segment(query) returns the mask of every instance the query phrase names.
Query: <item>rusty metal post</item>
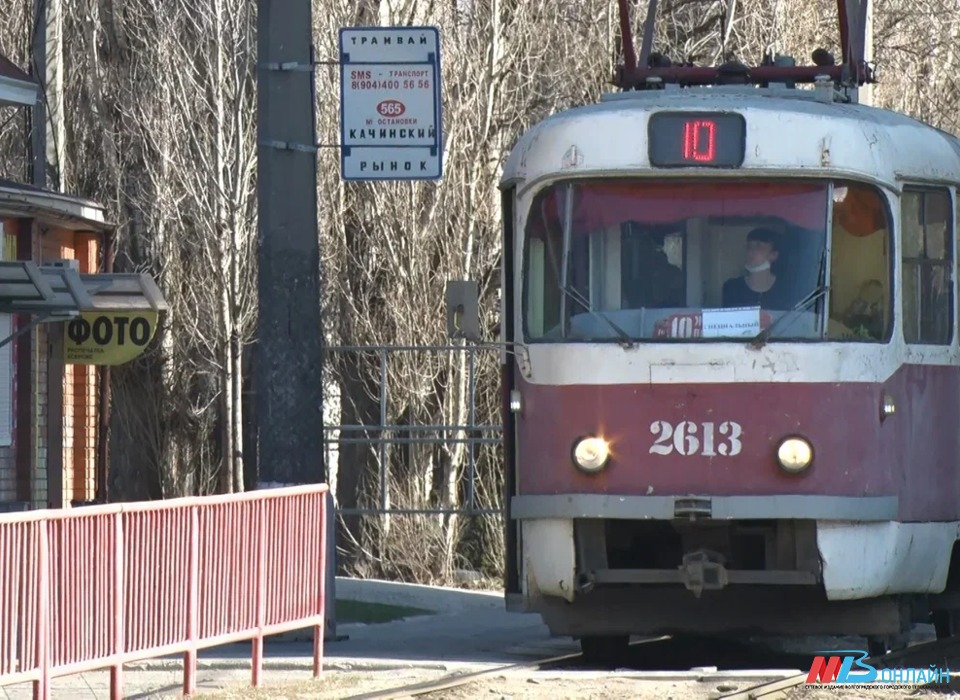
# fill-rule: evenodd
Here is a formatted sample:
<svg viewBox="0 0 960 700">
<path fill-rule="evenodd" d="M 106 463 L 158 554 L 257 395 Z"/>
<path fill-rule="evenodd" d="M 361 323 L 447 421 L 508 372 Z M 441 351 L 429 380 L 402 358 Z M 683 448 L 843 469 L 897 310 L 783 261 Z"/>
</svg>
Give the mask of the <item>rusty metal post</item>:
<svg viewBox="0 0 960 700">
<path fill-rule="evenodd" d="M 50 508 L 63 508 L 65 503 L 64 492 L 64 403 L 65 359 L 65 322 L 48 323 L 46 328 L 47 342 L 47 411 L 46 422 L 47 438 L 46 442 L 47 454 L 47 503 Z"/>
</svg>

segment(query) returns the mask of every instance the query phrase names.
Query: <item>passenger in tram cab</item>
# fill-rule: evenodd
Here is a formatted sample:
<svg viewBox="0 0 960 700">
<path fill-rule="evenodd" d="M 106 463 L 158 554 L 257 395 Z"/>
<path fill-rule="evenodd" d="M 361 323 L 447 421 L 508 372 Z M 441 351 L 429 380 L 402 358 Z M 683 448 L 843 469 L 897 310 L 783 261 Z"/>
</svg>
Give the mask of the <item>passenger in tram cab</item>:
<svg viewBox="0 0 960 700">
<path fill-rule="evenodd" d="M 649 269 L 651 297 L 646 305 L 652 308 L 660 308 L 679 307 L 684 305 L 685 291 L 685 282 L 682 270 L 670 263 L 667 255 L 661 246 L 652 255 Z"/>
<path fill-rule="evenodd" d="M 780 256 L 776 233 L 766 228 L 755 228 L 747 236 L 745 256 L 745 271 L 743 275 L 728 280 L 724 283 L 722 291 L 722 304 L 724 308 L 758 306 L 772 310 L 787 310 L 793 307 L 787 285 L 776 276 L 771 268 Z"/>
<path fill-rule="evenodd" d="M 647 231 L 639 231 L 628 239 L 627 269 L 624 287 L 624 296 L 625 308 L 666 308 L 683 306 L 685 298 L 685 278 L 682 270 L 671 263 L 665 251 L 665 238 L 663 234 L 657 235 Z"/>
</svg>

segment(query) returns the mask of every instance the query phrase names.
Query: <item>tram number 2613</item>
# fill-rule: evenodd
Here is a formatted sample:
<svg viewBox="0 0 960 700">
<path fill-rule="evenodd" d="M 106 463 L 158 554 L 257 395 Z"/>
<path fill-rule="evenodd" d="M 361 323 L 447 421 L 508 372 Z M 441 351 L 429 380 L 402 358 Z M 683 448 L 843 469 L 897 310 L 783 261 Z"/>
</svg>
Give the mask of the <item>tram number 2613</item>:
<svg viewBox="0 0 960 700">
<path fill-rule="evenodd" d="M 741 452 L 742 446 L 740 439 L 742 435 L 742 429 L 739 423 L 731 421 L 723 421 L 718 425 L 713 422 L 698 423 L 691 421 L 681 421 L 675 426 L 667 421 L 659 420 L 651 423 L 649 432 L 658 437 L 649 449 L 649 454 L 669 455 L 675 451 L 682 456 L 735 456 Z"/>
</svg>

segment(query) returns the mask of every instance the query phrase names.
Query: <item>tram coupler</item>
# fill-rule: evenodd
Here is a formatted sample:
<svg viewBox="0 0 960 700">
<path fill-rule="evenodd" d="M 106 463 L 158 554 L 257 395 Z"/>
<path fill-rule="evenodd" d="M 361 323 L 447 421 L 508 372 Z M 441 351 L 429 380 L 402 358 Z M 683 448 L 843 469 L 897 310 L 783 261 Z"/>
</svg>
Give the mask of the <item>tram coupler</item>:
<svg viewBox="0 0 960 700">
<path fill-rule="evenodd" d="M 728 585 L 727 571 L 724 565 L 725 558 L 721 554 L 707 550 L 698 550 L 684 555 L 679 568 L 681 579 L 686 589 L 692 592 L 698 599 L 704 590 L 720 590 Z"/>
</svg>

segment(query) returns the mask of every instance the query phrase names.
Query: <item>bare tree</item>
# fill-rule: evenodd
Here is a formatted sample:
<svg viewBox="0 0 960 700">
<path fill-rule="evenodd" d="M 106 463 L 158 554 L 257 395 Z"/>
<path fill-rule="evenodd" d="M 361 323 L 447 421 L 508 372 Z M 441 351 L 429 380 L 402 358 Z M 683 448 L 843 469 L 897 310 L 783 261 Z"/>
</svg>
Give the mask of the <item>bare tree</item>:
<svg viewBox="0 0 960 700">
<path fill-rule="evenodd" d="M 203 360 L 219 379 L 222 463 L 220 489 L 226 492 L 243 490 L 241 381 L 243 344 L 249 343 L 254 326 L 255 254 L 255 147 L 255 89 L 252 65 L 255 44 L 253 4 L 244 0 L 213 0 L 204 12 L 198 12 L 195 0 L 157 3 L 155 9 L 169 25 L 160 31 L 179 31 L 180 38 L 165 54 L 174 89 L 170 92 L 172 113 L 178 117 L 181 125 L 171 163 L 152 161 L 148 166 L 149 173 L 174 166 L 164 174 L 172 176 L 195 214 L 188 245 L 196 256 L 197 283 L 184 289 L 184 323 L 189 326 L 188 336 L 200 342 Z M 139 120 L 145 131 L 154 125 L 148 118 Z M 189 309 L 211 311 L 210 316 L 190 313 Z"/>
<path fill-rule="evenodd" d="M 30 117 L 28 109 L 24 107 L 0 107 L 0 177 L 27 182 L 29 175 L 28 151 L 29 135 L 26 130 Z M 32 2 L 19 2 L 5 8 L 0 15 L 0 53 L 20 67 L 27 71 L 30 61 L 30 37 L 33 24 L 32 15 Z"/>
<path fill-rule="evenodd" d="M 68 17 L 68 32 L 77 61 L 71 76 L 73 113 L 89 115 L 71 122 L 70 155 L 84 191 L 112 204 L 123 222 L 120 265 L 151 270 L 158 273 L 172 309 L 160 332 L 162 353 L 152 358 L 159 371 L 138 362 L 117 372 L 118 385 L 157 382 L 160 401 L 148 406 L 133 393 L 118 391 L 115 406 L 118 414 L 153 414 L 151 419 L 137 421 L 164 436 L 162 452 L 137 470 L 155 474 L 162 494 L 243 490 L 241 383 L 243 346 L 248 343 L 254 326 L 255 160 L 254 3 L 250 0 L 132 0 L 121 7 L 92 0 L 80 0 L 83 11 Z M 117 445 L 125 460 L 145 460 L 134 447 L 146 437 L 131 435 L 129 443 Z"/>
</svg>

